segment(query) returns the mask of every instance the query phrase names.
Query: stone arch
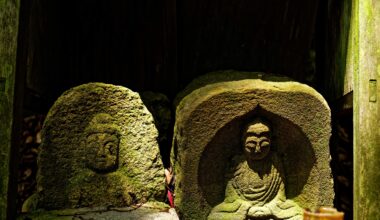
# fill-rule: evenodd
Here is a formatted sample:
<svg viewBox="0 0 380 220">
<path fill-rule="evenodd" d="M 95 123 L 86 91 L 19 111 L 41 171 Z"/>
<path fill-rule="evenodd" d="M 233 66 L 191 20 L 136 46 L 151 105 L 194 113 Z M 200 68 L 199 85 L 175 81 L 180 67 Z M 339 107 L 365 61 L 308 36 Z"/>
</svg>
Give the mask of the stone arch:
<svg viewBox="0 0 380 220">
<path fill-rule="evenodd" d="M 308 149 L 309 158 L 300 159 L 288 166 L 289 184 L 300 186 L 287 191 L 288 196 L 304 208 L 312 208 L 323 205 L 332 205 L 334 195 L 331 177 L 329 146 L 329 139 L 331 134 L 330 119 L 330 109 L 322 96 L 309 86 L 292 81 L 284 77 L 256 74 L 256 78 L 231 80 L 215 82 L 198 87 L 183 98 L 177 107 L 174 140 L 176 153 L 174 163 L 177 178 L 176 199 L 176 205 L 184 218 L 203 219 L 209 212 L 212 205 L 221 198 L 210 199 L 203 195 L 205 190 L 201 182 L 199 172 L 202 168 L 202 156 L 207 148 L 215 142 L 214 138 L 226 129 L 235 130 L 229 126 L 238 126 L 233 123 L 255 111 L 258 105 L 264 110 L 285 120 L 293 131 L 284 134 L 293 135 L 308 146 L 303 149 Z M 297 151 L 289 151 L 288 155 L 302 157 Z M 303 169 L 304 175 L 293 171 Z M 311 160 L 313 164 L 310 168 Z"/>
<path fill-rule="evenodd" d="M 202 194 L 205 199 L 210 206 L 214 206 L 223 201 L 227 180 L 225 176 L 231 158 L 237 154 L 241 154 L 241 132 L 245 124 L 256 117 L 262 117 L 270 122 L 273 133 L 272 138 L 274 149 L 279 155 L 283 161 L 285 171 L 287 190 L 286 196 L 291 199 L 298 196 L 301 192 L 308 179 L 312 167 L 316 160 L 314 151 L 306 135 L 302 132 L 301 128 L 290 121 L 268 111 L 258 106 L 252 111 L 245 115 L 236 118 L 217 131 L 215 135 L 205 148 L 201 155 L 198 173 L 198 180 Z M 308 158 L 308 160 L 303 159 Z"/>
</svg>

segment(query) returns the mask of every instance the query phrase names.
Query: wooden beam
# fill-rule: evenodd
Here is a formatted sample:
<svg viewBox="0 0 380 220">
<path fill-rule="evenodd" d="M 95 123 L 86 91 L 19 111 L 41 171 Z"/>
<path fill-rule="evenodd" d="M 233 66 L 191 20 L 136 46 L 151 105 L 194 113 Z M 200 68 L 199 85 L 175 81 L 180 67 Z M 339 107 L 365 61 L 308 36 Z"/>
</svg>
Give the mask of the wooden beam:
<svg viewBox="0 0 380 220">
<path fill-rule="evenodd" d="M 13 121 L 13 112 L 14 88 L 16 64 L 17 44 L 18 28 L 19 8 L 20 4 L 19 0 L 2 0 L 0 3 L 0 103 L 0 159 L 0 219 L 6 219 L 6 217 L 9 213 L 8 208 L 9 201 L 8 192 L 10 186 L 9 181 L 11 154 L 11 140 Z"/>
<path fill-rule="evenodd" d="M 378 170 L 380 167 L 380 100 L 380 91 L 379 87 L 380 71 L 380 1 L 366 0 L 354 0 L 353 5 L 354 15 L 351 24 L 351 41 L 354 52 L 353 54 L 355 70 L 354 75 L 354 219 L 380 219 L 380 210 L 378 209 L 380 202 L 378 198 L 380 194 L 380 173 Z"/>
</svg>

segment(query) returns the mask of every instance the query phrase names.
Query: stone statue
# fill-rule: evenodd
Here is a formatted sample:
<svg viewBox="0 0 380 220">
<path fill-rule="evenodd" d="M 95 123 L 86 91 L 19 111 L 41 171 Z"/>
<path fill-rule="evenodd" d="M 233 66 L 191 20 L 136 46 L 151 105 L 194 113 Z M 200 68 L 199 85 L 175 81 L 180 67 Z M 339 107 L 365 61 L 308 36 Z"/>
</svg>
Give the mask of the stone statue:
<svg viewBox="0 0 380 220">
<path fill-rule="evenodd" d="M 114 124 L 111 116 L 107 114 L 103 113 L 102 114 L 98 114 L 91 120 L 89 124 L 85 130 L 86 140 L 86 147 L 89 148 L 89 152 L 91 152 L 87 157 L 86 163 L 89 168 L 96 172 L 103 173 L 112 171 L 116 169 L 118 165 L 118 157 L 120 137 L 120 132 L 118 126 Z"/>
<path fill-rule="evenodd" d="M 41 133 L 42 142 L 39 148 L 38 169 L 36 178 L 38 191 L 29 198 L 23 205 L 23 212 L 34 212 L 41 209 L 58 211 L 53 215 L 62 215 L 66 209 L 102 209 L 112 207 L 121 208 L 143 206 L 148 203 L 153 203 L 152 207 L 161 209 L 161 205 L 165 195 L 164 180 L 164 170 L 157 141 L 158 133 L 153 117 L 142 101 L 139 94 L 121 86 L 101 83 L 87 83 L 67 90 L 57 99 L 47 115 Z M 57 219 L 53 217 L 48 219 Z"/>
<path fill-rule="evenodd" d="M 194 80 L 177 96 L 176 112 L 171 159 L 176 175 L 175 202 L 176 209 L 181 215 L 181 219 L 250 219 L 301 219 L 300 207 L 312 210 L 322 206 L 333 206 L 334 194 L 330 163 L 329 141 L 331 134 L 331 111 L 322 95 L 312 88 L 283 76 L 254 72 L 242 72 L 227 70 L 205 74 Z M 270 120 L 271 127 L 261 119 L 255 119 L 254 115 Z M 251 122 L 245 129 L 241 125 L 242 119 Z M 255 140 L 260 140 L 257 146 Z M 244 139 L 243 145 L 240 136 Z"/>
<path fill-rule="evenodd" d="M 286 199 L 285 191 L 283 166 L 281 161 L 276 152 L 271 145 L 271 129 L 268 123 L 261 118 L 257 118 L 248 124 L 242 136 L 243 154 L 234 157 L 231 170 L 227 176 L 229 180 L 226 187 L 225 198 L 223 202 L 212 209 L 208 217 L 209 220 L 214 219 L 302 219 L 302 209 L 295 202 Z"/>
<path fill-rule="evenodd" d="M 106 113 L 97 113 L 91 120 L 84 131 L 84 137 L 83 148 L 88 152 L 86 155 L 85 163 L 88 170 L 70 179 L 70 183 L 69 187 L 71 191 L 69 194 L 69 200 L 72 207 L 75 208 L 85 206 L 103 205 L 111 204 L 115 206 L 132 205 L 134 200 L 132 192 L 131 194 L 133 186 L 126 181 L 119 181 L 126 177 L 124 177 L 117 172 L 119 156 L 120 128 L 115 122 L 112 116 Z M 107 197 L 108 201 L 104 204 L 103 197 Z M 110 185 L 111 182 L 120 183 L 117 185 Z"/>
</svg>

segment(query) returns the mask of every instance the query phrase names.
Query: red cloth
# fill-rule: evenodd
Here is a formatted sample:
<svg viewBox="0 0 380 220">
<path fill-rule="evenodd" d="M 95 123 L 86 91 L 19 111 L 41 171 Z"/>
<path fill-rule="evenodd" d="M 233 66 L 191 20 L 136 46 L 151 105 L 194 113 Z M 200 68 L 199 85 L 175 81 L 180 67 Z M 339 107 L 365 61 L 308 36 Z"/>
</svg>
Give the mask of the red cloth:
<svg viewBox="0 0 380 220">
<path fill-rule="evenodd" d="M 170 207 L 174 208 L 174 201 L 172 192 L 169 190 L 167 190 L 167 199 L 168 197 Z"/>
</svg>

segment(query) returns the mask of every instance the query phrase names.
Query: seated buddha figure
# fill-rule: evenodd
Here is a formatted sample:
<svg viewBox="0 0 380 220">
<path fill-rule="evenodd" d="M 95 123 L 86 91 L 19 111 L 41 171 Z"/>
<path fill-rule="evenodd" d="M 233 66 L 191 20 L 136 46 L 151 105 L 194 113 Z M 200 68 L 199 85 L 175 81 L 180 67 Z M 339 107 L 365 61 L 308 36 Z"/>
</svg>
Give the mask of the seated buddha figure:
<svg viewBox="0 0 380 220">
<path fill-rule="evenodd" d="M 209 220 L 223 219 L 289 219 L 295 220 L 302 219 L 302 209 L 294 201 L 286 199 L 283 166 L 281 160 L 271 146 L 271 129 L 268 123 L 260 118 L 256 118 L 246 126 L 242 136 L 243 153 L 234 157 L 230 170 L 227 175 L 228 180 L 225 192 L 225 197 L 224 201 L 213 208 L 208 217 Z"/>
</svg>

